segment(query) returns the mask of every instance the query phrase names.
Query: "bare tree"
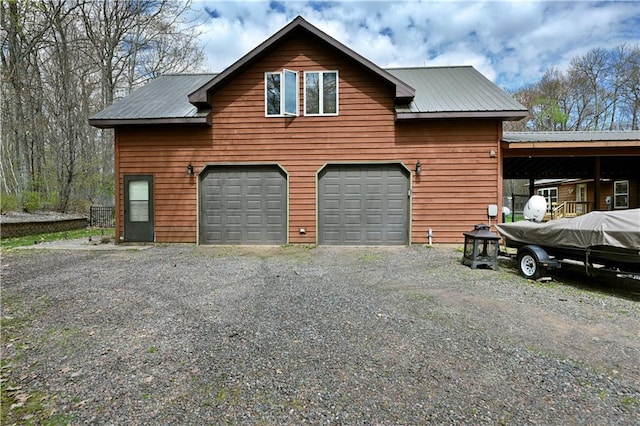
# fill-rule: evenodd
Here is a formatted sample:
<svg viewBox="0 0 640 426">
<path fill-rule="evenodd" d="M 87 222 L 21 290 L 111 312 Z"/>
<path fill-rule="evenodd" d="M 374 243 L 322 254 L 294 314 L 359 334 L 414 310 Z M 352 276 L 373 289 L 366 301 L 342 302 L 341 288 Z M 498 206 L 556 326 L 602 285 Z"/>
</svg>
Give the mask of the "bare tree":
<svg viewBox="0 0 640 426">
<path fill-rule="evenodd" d="M 638 122 L 640 107 L 640 45 L 630 46 L 622 45 L 610 50 L 598 48 L 573 59 L 570 68 L 564 73 L 554 69 L 547 70 L 539 82 L 513 92 L 514 97 L 529 108 L 530 114 L 523 122 L 507 125 L 506 129 L 531 130 L 595 130 L 638 129 Z"/>
<path fill-rule="evenodd" d="M 193 23 L 187 19 L 190 3 L 171 0 L 48 0 L 40 2 L 5 0 L 0 3 L 0 53 L 2 78 L 0 95 L 4 101 L 0 107 L 0 169 L 3 193 L 16 195 L 22 203 L 24 194 L 33 193 L 63 211 L 74 207 L 72 201 L 106 199 L 113 196 L 113 132 L 92 129 L 88 124 L 89 116 L 113 102 L 117 92 L 127 93 L 160 73 L 197 70 L 202 62 L 202 51 L 197 42 L 198 34 Z"/>
</svg>

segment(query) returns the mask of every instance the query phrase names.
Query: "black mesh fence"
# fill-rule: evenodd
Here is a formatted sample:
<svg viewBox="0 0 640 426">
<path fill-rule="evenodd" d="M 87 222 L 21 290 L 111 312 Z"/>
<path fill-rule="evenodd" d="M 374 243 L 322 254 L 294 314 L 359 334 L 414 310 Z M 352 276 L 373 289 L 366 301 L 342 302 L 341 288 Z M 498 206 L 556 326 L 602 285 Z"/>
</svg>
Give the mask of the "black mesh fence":
<svg viewBox="0 0 640 426">
<path fill-rule="evenodd" d="M 115 227 L 115 207 L 101 206 L 91 206 L 89 214 L 89 227 L 107 228 Z"/>
</svg>

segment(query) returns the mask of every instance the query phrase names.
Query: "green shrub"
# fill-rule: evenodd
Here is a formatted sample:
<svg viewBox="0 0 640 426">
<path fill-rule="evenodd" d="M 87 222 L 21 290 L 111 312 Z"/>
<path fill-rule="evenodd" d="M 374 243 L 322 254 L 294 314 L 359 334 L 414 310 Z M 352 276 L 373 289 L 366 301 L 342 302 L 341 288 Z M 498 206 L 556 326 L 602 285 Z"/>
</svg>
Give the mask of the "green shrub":
<svg viewBox="0 0 640 426">
<path fill-rule="evenodd" d="M 38 193 L 34 191 L 24 191 L 23 194 L 23 203 L 22 201 L 24 211 L 29 212 L 37 212 L 40 208 L 40 197 Z"/>
<path fill-rule="evenodd" d="M 46 210 L 55 210 L 58 206 L 58 194 L 55 192 L 51 192 L 53 193 L 48 194 L 44 200 L 42 200 L 41 207 L 41 209 Z"/>
<path fill-rule="evenodd" d="M 70 212 L 82 214 L 86 215 L 89 211 L 91 204 L 90 200 L 82 199 L 70 199 L 67 206 L 67 211 Z"/>
<path fill-rule="evenodd" d="M 4 213 L 12 211 L 16 211 L 18 208 L 18 199 L 16 195 L 3 193 L 0 196 L 0 213 Z"/>
</svg>

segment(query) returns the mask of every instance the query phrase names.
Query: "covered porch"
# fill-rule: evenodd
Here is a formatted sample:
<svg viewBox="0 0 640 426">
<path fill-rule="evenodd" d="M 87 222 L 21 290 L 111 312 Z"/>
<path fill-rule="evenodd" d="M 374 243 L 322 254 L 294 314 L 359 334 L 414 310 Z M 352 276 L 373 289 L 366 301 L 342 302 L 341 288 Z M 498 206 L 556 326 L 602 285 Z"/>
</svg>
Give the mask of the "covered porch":
<svg viewBox="0 0 640 426">
<path fill-rule="evenodd" d="M 529 179 L 529 196 L 537 194 L 545 196 L 549 203 L 548 219 L 556 219 L 564 217 L 574 217 L 595 210 L 606 210 L 635 208 L 640 207 L 640 131 L 626 131 L 582 132 L 504 132 L 501 143 L 503 179 Z"/>
</svg>

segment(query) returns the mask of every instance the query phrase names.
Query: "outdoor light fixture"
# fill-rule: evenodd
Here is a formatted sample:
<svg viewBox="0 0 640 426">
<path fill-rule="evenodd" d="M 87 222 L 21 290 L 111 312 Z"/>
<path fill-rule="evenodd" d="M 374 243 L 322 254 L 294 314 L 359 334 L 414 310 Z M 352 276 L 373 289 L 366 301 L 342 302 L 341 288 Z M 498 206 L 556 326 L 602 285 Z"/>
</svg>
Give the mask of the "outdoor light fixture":
<svg viewBox="0 0 640 426">
<path fill-rule="evenodd" d="M 418 160 L 416 164 L 416 166 L 415 171 L 417 175 L 420 175 L 422 171 L 422 166 L 420 160 Z"/>
<path fill-rule="evenodd" d="M 194 166 L 191 164 L 190 163 L 187 167 L 187 171 L 188 175 L 193 175 L 194 173 Z"/>
</svg>

